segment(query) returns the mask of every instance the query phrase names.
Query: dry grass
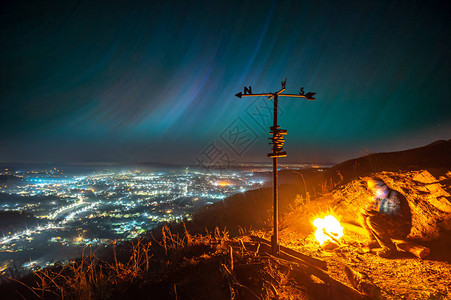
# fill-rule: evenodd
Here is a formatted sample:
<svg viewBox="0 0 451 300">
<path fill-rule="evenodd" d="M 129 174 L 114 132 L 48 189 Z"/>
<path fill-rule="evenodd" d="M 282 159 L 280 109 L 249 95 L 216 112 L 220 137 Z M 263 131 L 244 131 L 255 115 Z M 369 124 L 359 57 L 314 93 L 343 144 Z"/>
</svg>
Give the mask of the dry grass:
<svg viewBox="0 0 451 300">
<path fill-rule="evenodd" d="M 191 235 L 184 225 L 174 233 L 170 226 L 163 226 L 157 236 L 149 240 L 140 239 L 129 245 L 128 254 L 121 253 L 122 248 L 114 244 L 110 261 L 100 259 L 93 250 L 83 254 L 82 257 L 58 269 L 43 269 L 34 273 L 37 279 L 34 286 L 25 288 L 31 290 L 35 299 L 104 299 L 128 297 L 141 288 L 141 298 L 146 298 L 152 293 L 157 299 L 156 291 L 151 288 L 164 281 L 163 289 L 159 292 L 172 299 L 206 297 L 205 282 L 195 277 L 205 277 L 209 283 L 214 271 L 218 273 L 213 280 L 215 287 L 209 287 L 215 294 L 214 299 L 305 299 L 305 293 L 294 281 L 289 267 L 275 261 L 273 257 L 260 254 L 258 245 L 249 242 L 248 231 L 243 227 L 243 236 L 230 239 L 227 231 L 216 228 L 211 232 L 207 231 L 203 234 Z M 203 264 L 205 268 L 195 269 Z"/>
<path fill-rule="evenodd" d="M 228 284 L 229 294 L 229 299 L 308 299 L 305 289 L 300 288 L 293 275 L 291 267 L 272 255 L 265 253 L 260 250 L 260 244 L 250 242 L 249 237 L 245 236 L 233 240 L 228 248 L 228 251 L 221 263 L 220 270 Z"/>
<path fill-rule="evenodd" d="M 37 286 L 33 288 L 42 299 L 51 293 L 59 298 L 92 299 L 104 299 L 110 296 L 112 285 L 119 285 L 130 284 L 136 280 L 144 278 L 149 272 L 150 259 L 152 255 L 150 252 L 151 242 L 146 242 L 141 239 L 131 243 L 131 248 L 129 260 L 124 262 L 118 260 L 116 254 L 116 245 L 113 243 L 114 261 L 112 262 L 103 261 L 96 256 L 96 251 L 89 250 L 89 254 L 82 253 L 81 258 L 71 261 L 66 265 L 59 269 L 51 269 L 45 268 L 34 273 L 38 279 Z"/>
<path fill-rule="evenodd" d="M 16 281 L 24 288 L 32 292 L 33 297 L 40 299 L 56 298 L 65 299 L 110 299 L 116 292 L 123 293 L 137 284 L 151 283 L 165 276 L 170 270 L 193 262 L 197 257 L 210 258 L 205 252 L 213 253 L 218 250 L 225 249 L 225 244 L 229 239 L 228 233 L 225 229 L 221 231 L 217 228 L 212 232 L 207 232 L 201 235 L 191 235 L 183 223 L 183 233 L 172 233 L 169 226 L 162 226 L 161 231 L 161 236 L 147 240 L 142 238 L 130 243 L 126 246 L 118 247 L 115 242 L 111 245 L 113 254 L 109 260 L 98 258 L 97 251 L 87 247 L 81 254 L 81 258 L 73 259 L 66 265 L 56 268 L 45 268 L 33 273 L 36 279 L 34 285 L 28 286 L 21 282 L 12 278 L 7 278 L 8 281 Z M 128 247 L 128 254 L 118 255 L 117 247 L 123 253 L 123 247 Z M 174 285 L 173 293 L 177 294 L 177 289 Z"/>
</svg>

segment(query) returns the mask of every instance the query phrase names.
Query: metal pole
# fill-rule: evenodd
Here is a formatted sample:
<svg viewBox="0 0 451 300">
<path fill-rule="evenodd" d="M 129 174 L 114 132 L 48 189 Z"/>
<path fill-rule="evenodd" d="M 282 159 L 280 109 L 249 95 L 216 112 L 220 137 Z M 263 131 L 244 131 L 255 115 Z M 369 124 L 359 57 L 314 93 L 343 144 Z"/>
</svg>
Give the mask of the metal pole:
<svg viewBox="0 0 451 300">
<path fill-rule="evenodd" d="M 272 249 L 273 255 L 279 255 L 278 230 L 278 182 L 277 161 L 277 157 L 273 157 L 273 214 L 273 230 L 272 245 Z M 274 116 L 273 120 L 274 120 L 273 126 L 275 131 L 278 125 L 278 96 L 277 92 L 274 96 Z"/>
<path fill-rule="evenodd" d="M 278 96 L 304 98 L 308 100 L 316 100 L 312 97 L 316 94 L 313 92 L 304 93 L 304 88 L 302 87 L 299 94 L 280 94 L 285 91 L 286 79 L 282 83 L 282 88 L 278 92 L 272 93 L 263 93 L 253 94 L 251 86 L 247 87 L 244 87 L 244 93 L 240 92 L 235 95 L 237 98 L 248 97 L 263 96 L 268 97 L 268 100 L 274 98 L 274 112 L 273 125 L 271 128 L 272 139 L 271 137 L 273 147 L 271 152 L 266 156 L 273 158 L 273 194 L 274 199 L 273 208 L 274 212 L 273 219 L 273 234 L 271 238 L 272 248 L 273 255 L 279 255 L 280 249 L 278 241 L 278 182 L 277 159 L 279 157 L 284 157 L 288 154 L 282 150 L 283 143 L 284 145 L 283 135 L 287 134 L 287 130 L 281 129 L 278 126 Z"/>
<path fill-rule="evenodd" d="M 277 163 L 277 159 L 275 156 L 273 159 L 273 195 L 274 199 L 273 208 L 273 230 L 272 249 L 273 255 L 278 255 L 279 253 L 278 236 L 278 184 Z"/>
</svg>

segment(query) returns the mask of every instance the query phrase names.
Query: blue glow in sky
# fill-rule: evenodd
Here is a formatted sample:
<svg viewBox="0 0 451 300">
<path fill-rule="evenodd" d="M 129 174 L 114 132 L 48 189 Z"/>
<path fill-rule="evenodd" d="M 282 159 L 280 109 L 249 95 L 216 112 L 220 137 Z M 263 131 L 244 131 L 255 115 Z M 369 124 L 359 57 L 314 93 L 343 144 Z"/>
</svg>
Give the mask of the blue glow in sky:
<svg viewBox="0 0 451 300">
<path fill-rule="evenodd" d="M 190 163 L 212 142 L 221 142 L 221 135 L 239 116 L 258 137 L 247 149 L 233 159 L 240 161 L 266 161 L 268 131 L 246 113 L 250 104 L 266 100 L 238 99 L 234 95 L 250 84 L 255 93 L 280 90 L 280 82 L 287 78 L 287 92 L 297 93 L 300 87 L 316 92 L 316 102 L 285 98 L 280 100 L 281 111 L 280 126 L 288 131 L 284 148 L 288 153 L 287 161 L 312 161 L 335 162 L 372 152 L 399 150 L 424 145 L 438 139 L 451 139 L 451 38 L 451 2 L 377 1 L 135 1 L 61 1 L 53 3 L 10 1 L 1 8 L 1 52 L 0 161 L 71 162 L 135 162 L 150 161 Z"/>
</svg>

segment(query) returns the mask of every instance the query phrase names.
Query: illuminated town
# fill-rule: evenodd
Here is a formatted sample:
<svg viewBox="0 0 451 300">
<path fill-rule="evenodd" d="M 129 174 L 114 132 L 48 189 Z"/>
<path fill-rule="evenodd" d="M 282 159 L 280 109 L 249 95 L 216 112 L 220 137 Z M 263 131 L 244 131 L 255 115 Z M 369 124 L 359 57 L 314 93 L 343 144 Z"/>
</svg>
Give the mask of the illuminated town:
<svg viewBox="0 0 451 300">
<path fill-rule="evenodd" d="M 260 187 L 265 183 L 251 171 L 231 171 L 221 172 L 193 170 L 188 168 L 170 169 L 104 169 L 100 168 L 82 171 L 78 169 L 67 172 L 58 168 L 25 170 L 2 168 L 0 174 L 5 180 L 0 181 L 0 213 L 12 215 L 12 224 L 2 224 L 0 235 L 0 270 L 14 269 L 29 270 L 51 265 L 59 261 L 63 262 L 76 257 L 84 246 L 104 247 L 113 242 L 129 240 L 138 237 L 143 233 L 164 222 L 190 220 L 192 213 L 200 207 L 219 201 L 232 194 Z"/>
</svg>

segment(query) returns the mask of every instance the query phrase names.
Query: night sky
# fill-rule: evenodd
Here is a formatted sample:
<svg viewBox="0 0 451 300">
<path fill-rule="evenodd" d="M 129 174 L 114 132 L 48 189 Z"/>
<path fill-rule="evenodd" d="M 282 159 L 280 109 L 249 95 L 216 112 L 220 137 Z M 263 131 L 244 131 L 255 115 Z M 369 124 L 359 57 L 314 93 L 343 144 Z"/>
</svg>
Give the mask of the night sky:
<svg viewBox="0 0 451 300">
<path fill-rule="evenodd" d="M 451 2 L 415 1 L 214 1 L 80 1 L 31 2 L 15 1 L 1 3 L 1 51 L 0 162 L 139 162 L 194 163 L 226 155 L 233 161 L 271 161 L 265 157 L 271 147 L 268 142 L 272 101 L 261 98 L 238 98 L 233 95 L 252 85 L 252 92 L 274 92 L 280 89 L 282 81 L 287 78 L 287 93 L 298 93 L 301 87 L 316 94 L 316 101 L 307 101 L 300 98 L 280 98 L 280 126 L 288 131 L 284 148 L 289 154 L 283 161 L 336 162 L 374 152 L 401 150 L 424 145 L 439 139 L 451 139 Z"/>
</svg>

